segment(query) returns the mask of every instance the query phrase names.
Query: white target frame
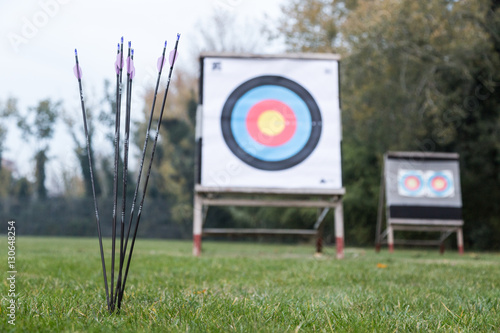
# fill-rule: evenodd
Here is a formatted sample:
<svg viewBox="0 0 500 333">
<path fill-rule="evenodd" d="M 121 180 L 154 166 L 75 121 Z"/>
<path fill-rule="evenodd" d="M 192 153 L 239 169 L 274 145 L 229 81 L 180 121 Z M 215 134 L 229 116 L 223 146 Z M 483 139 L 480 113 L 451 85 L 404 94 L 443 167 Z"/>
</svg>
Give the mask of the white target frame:
<svg viewBox="0 0 500 333">
<path fill-rule="evenodd" d="M 339 57 L 335 55 L 267 56 L 233 56 L 205 55 L 202 60 L 202 86 L 200 96 L 202 107 L 198 118 L 201 123 L 198 134 L 202 139 L 201 148 L 199 182 L 202 186 L 209 187 L 295 188 L 320 189 L 342 189 L 341 164 L 341 126 L 339 84 Z M 317 142 L 300 162 L 288 167 L 276 170 L 264 170 L 244 162 L 243 158 L 236 156 L 227 143 L 221 124 L 221 118 L 225 105 L 237 88 L 252 80 L 257 80 L 270 76 L 282 78 L 303 88 L 308 92 L 319 109 L 321 117 L 321 132 Z M 242 136 L 243 149 L 257 153 L 260 146 L 241 134 L 235 133 Z M 281 153 L 280 147 L 274 149 L 274 154 Z"/>
<path fill-rule="evenodd" d="M 239 234 L 284 234 L 308 236 L 316 236 L 316 250 L 321 253 L 323 223 L 328 211 L 334 208 L 335 235 L 338 259 L 343 258 L 344 236 L 342 199 L 346 189 L 342 188 L 341 159 L 341 124 L 339 70 L 339 55 L 329 54 L 244 55 L 204 53 L 200 57 L 201 70 L 200 87 L 200 103 L 197 113 L 196 131 L 197 153 L 193 227 L 193 255 L 201 255 L 201 240 L 204 235 Z M 259 81 L 266 87 L 270 85 L 286 91 L 283 98 L 291 96 L 291 108 L 297 120 L 298 133 L 309 133 L 295 151 L 286 156 L 287 151 L 283 152 L 283 161 L 279 159 L 281 155 L 259 155 L 261 147 L 257 145 L 250 145 L 247 153 L 260 162 L 255 162 L 239 152 L 237 146 L 245 150 L 244 140 L 237 141 L 243 126 L 233 124 L 233 115 L 242 116 L 237 102 L 259 104 L 251 101 L 249 96 L 261 88 Z M 204 229 L 203 224 L 208 206 L 243 206 L 313 207 L 321 210 L 312 230 L 282 229 Z M 290 101 L 273 97 L 269 99 L 285 103 Z M 304 119 L 304 109 L 296 106 L 306 104 L 307 111 Z M 230 119 L 231 125 L 225 124 L 223 119 Z M 263 100 L 271 96 L 264 93 Z M 236 145 L 229 142 L 234 137 Z M 227 135 L 228 130 L 232 131 L 231 135 Z"/>
</svg>

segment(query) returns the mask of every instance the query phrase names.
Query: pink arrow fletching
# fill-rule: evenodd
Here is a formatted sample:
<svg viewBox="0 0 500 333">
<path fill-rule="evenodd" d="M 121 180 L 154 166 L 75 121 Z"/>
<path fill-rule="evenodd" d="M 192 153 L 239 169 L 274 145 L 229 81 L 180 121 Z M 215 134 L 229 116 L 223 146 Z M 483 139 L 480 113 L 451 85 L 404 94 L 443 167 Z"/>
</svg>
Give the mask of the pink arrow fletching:
<svg viewBox="0 0 500 333">
<path fill-rule="evenodd" d="M 163 67 L 165 63 L 165 57 L 161 56 L 160 56 L 157 61 L 157 68 L 159 72 Z"/>
<path fill-rule="evenodd" d="M 177 53 L 175 49 L 171 51 L 169 56 L 169 60 L 171 67 L 177 59 L 178 55 L 178 51 Z M 174 60 L 174 56 L 175 54 L 175 58 Z"/>
<path fill-rule="evenodd" d="M 135 75 L 135 69 L 133 61 L 134 60 L 130 58 L 132 57 L 128 57 L 127 60 L 127 71 L 130 76 L 130 80 L 131 78 L 132 80 Z"/>
<path fill-rule="evenodd" d="M 80 66 L 75 64 L 74 69 L 73 67 L 74 75 L 79 79 L 81 79 L 82 75 L 82 71 Z"/>
<path fill-rule="evenodd" d="M 119 74 L 120 70 L 123 68 L 123 64 L 122 60 L 121 53 L 118 53 L 116 58 L 115 65 L 115 69 L 117 74 Z"/>
</svg>

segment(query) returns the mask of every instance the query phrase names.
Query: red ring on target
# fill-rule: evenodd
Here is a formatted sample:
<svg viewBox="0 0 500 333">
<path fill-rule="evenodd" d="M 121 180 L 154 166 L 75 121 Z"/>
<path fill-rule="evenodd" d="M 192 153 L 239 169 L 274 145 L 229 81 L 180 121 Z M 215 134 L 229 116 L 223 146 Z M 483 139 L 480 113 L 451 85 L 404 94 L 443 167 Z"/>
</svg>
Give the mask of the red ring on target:
<svg viewBox="0 0 500 333">
<path fill-rule="evenodd" d="M 447 181 L 444 177 L 440 176 L 437 176 L 431 179 L 431 186 L 433 190 L 440 192 L 446 190 L 448 186 L 448 182 Z"/>
<path fill-rule="evenodd" d="M 295 115 L 291 108 L 284 103 L 277 100 L 268 99 L 257 103 L 251 107 L 247 115 L 246 122 L 246 126 L 249 133 L 252 138 L 263 145 L 275 147 L 283 144 L 289 141 L 293 136 L 296 130 L 297 123 Z"/>
<path fill-rule="evenodd" d="M 418 177 L 411 175 L 404 179 L 404 182 L 405 188 L 411 191 L 415 191 L 419 189 L 421 187 L 421 183 Z"/>
</svg>

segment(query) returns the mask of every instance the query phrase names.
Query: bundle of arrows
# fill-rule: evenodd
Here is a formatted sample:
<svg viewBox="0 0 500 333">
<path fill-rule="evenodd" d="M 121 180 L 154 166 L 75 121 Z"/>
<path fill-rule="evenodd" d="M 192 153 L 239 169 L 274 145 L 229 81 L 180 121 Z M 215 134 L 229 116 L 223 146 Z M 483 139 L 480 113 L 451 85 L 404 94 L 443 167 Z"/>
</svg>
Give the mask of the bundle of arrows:
<svg viewBox="0 0 500 333">
<path fill-rule="evenodd" d="M 162 54 L 157 61 L 158 74 L 141 158 L 129 218 L 128 224 L 125 223 L 128 165 L 129 139 L 130 132 L 132 87 L 135 71 L 133 60 L 135 51 L 131 48 L 131 42 L 128 43 L 128 54 L 125 61 L 127 69 L 125 108 L 125 136 L 123 146 L 123 167 L 121 217 L 119 222 L 117 214 L 119 178 L 118 180 L 120 152 L 120 135 L 122 87 L 122 70 L 124 66 L 123 43 L 123 36 L 118 46 L 115 64 L 116 78 L 116 98 L 115 121 L 114 154 L 113 208 L 111 226 L 111 264 L 110 289 L 108 286 L 108 282 L 101 230 L 101 224 L 95 188 L 92 158 L 90 152 L 90 140 L 87 125 L 87 115 L 84 102 L 82 83 L 82 70 L 79 63 L 77 50 L 75 48 L 75 60 L 74 73 L 78 80 L 84 130 L 86 140 L 88 160 L 90 169 L 90 177 L 92 188 L 96 221 L 107 306 L 110 313 L 119 312 L 123 298 L 135 243 L 143 207 L 162 120 L 174 65 L 177 55 L 177 50 L 180 34 L 177 34 L 175 45 L 169 56 L 170 66 L 154 140 L 148 167 L 142 190 L 142 195 L 135 221 L 134 218 L 136 205 L 150 133 L 157 94 L 164 65 L 167 42 L 165 41 Z M 120 238 L 118 272 L 115 282 L 116 241 L 118 224 L 120 225 L 119 232 Z M 128 248 L 132 224 L 134 227 L 130 247 Z"/>
</svg>

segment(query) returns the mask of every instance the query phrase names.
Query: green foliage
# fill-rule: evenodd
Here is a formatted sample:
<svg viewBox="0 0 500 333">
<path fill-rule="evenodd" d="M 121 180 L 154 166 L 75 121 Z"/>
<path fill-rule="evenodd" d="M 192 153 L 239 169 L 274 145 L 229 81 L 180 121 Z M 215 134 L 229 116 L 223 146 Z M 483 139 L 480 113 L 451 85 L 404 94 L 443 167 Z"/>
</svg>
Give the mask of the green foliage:
<svg viewBox="0 0 500 333">
<path fill-rule="evenodd" d="M 389 150 L 458 152 L 461 157 L 461 176 L 464 207 L 465 237 L 468 245 L 480 248 L 487 246 L 498 248 L 500 241 L 498 230 L 500 223 L 500 157 L 500 96 L 497 92 L 500 80 L 500 14 L 498 1 L 413 1 L 407 0 L 361 1 L 344 1 L 336 2 L 315 0 L 296 1 L 283 8 L 291 20 L 284 19 L 281 29 L 291 51 L 339 52 L 343 54 L 341 83 L 343 120 L 343 161 L 344 185 L 347 189 L 345 211 L 347 242 L 366 244 L 374 232 L 382 154 Z"/>
<path fill-rule="evenodd" d="M 14 183 L 13 192 L 9 197 L 0 199 L 0 219 L 6 221 L 13 219 L 23 222 L 18 227 L 18 232 L 23 235 L 52 236 L 97 236 L 94 205 L 93 199 L 85 197 L 52 197 L 45 200 L 40 199 L 32 200 L 33 185 L 25 178 L 21 178 Z M 140 227 L 138 231 L 138 237 L 150 238 L 154 237 L 186 239 L 192 235 L 191 230 L 187 231 L 169 217 L 168 212 L 165 208 L 165 200 L 148 197 L 144 204 Z M 98 198 L 99 211 L 102 234 L 107 237 L 111 237 L 111 220 L 113 205 L 113 197 L 107 198 Z M 125 220 L 128 226 L 129 212 L 127 208 Z M 131 202 L 132 198 L 128 196 L 127 202 Z M 40 218 L 50 216 L 50 219 Z"/>
<path fill-rule="evenodd" d="M 3 167 L 3 153 L 5 149 L 5 144 L 7 137 L 8 129 L 7 122 L 11 116 L 14 116 L 18 112 L 17 107 L 17 100 L 11 97 L 4 103 L 0 100 L 0 182 L 1 186 L 0 191 L 0 197 L 3 198 L 7 197 L 11 192 L 14 181 L 11 169 Z"/>
<path fill-rule="evenodd" d="M 36 194 L 39 199 L 47 199 L 47 190 L 45 186 L 45 180 L 46 176 L 45 171 L 45 166 L 48 159 L 47 156 L 47 152 L 48 148 L 38 151 L 35 156 L 36 166 L 35 165 L 36 189 Z"/>
<path fill-rule="evenodd" d="M 196 77 L 180 71 L 176 71 L 172 84 L 176 88 L 170 90 L 165 108 L 149 182 L 146 202 L 150 198 L 163 198 L 166 204 L 163 208 L 164 218 L 182 226 L 187 231 L 192 222 L 192 209 L 194 182 L 194 132 L 197 103 L 195 98 L 196 93 L 193 89 L 196 85 Z M 145 98 L 144 118 L 143 122 L 137 124 L 133 141 L 137 147 L 142 152 L 153 99 L 155 91 L 149 91 Z M 141 183 L 144 184 L 154 141 L 161 105 L 157 99 L 155 107 Z"/>
<path fill-rule="evenodd" d="M 51 139 L 54 133 L 54 124 L 57 119 L 61 102 L 54 103 L 49 99 L 39 101 L 38 107 L 30 107 L 27 114 L 18 114 L 17 118 L 18 122 L 18 127 L 22 130 L 24 134 L 32 137 L 39 141 L 44 141 Z"/>
<path fill-rule="evenodd" d="M 6 319 L 0 322 L 0 331 L 5 332 L 78 332 L 233 332 L 428 332 L 494 332 L 498 330 L 500 311 L 500 294 L 499 290 L 500 258 L 497 254 L 471 254 L 462 256 L 452 253 L 441 256 L 436 252 L 399 250 L 391 255 L 384 251 L 378 254 L 360 249 L 346 249 L 345 260 L 334 260 L 334 250 L 327 248 L 323 258 L 314 258 L 312 246 L 297 246 L 220 243 L 205 243 L 202 258 L 192 257 L 192 242 L 138 240 L 134 251 L 121 314 L 107 314 L 97 239 L 19 237 L 16 241 L 17 295 L 16 326 L 9 325 Z M 0 285 L 0 294 L 7 295 L 8 284 Z M 3 310 L 7 306 L 8 298 L 3 296 L 0 304 Z M 0 247 L 7 248 L 5 237 L 0 240 Z M 105 239 L 104 244 L 110 244 L 110 239 Z"/>
<path fill-rule="evenodd" d="M 34 157 L 36 164 L 35 166 L 36 188 L 35 192 L 38 198 L 44 200 L 47 196 L 47 190 L 45 184 L 45 167 L 48 160 L 49 141 L 53 137 L 54 131 L 54 126 L 60 112 L 61 102 L 53 102 L 49 99 L 39 101 L 38 106 L 29 108 L 27 113 L 20 112 L 19 110 L 15 110 L 11 113 L 17 118 L 17 125 L 22 130 L 23 134 L 26 138 L 34 139 L 35 143 L 35 153 Z M 23 190 L 23 195 L 27 193 Z"/>
</svg>

